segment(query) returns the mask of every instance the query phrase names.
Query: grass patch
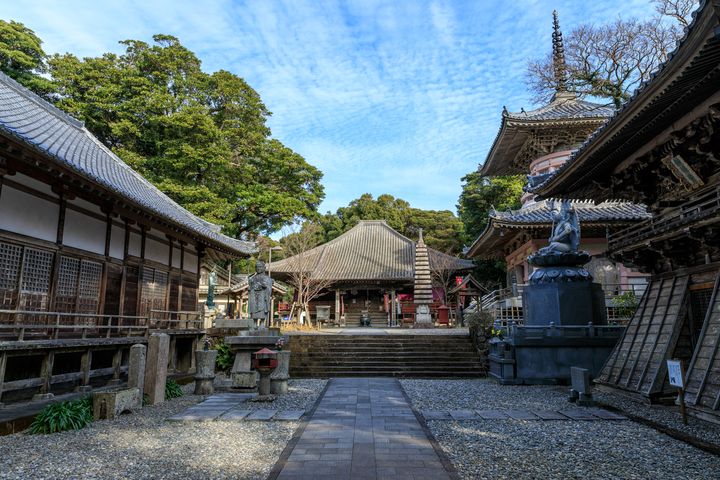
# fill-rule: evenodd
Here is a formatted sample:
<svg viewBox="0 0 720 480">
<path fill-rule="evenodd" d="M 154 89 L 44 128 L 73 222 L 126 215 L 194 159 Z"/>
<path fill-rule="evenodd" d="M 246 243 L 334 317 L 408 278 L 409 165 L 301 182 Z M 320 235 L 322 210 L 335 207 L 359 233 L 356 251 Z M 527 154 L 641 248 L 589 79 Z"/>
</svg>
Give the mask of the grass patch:
<svg viewBox="0 0 720 480">
<path fill-rule="evenodd" d="M 30 426 L 30 432 L 33 434 L 47 434 L 70 430 L 77 430 L 85 427 L 93 422 L 92 398 L 88 396 L 81 399 L 56 403 L 45 407 L 36 417 Z"/>
<path fill-rule="evenodd" d="M 165 387 L 165 398 L 170 399 L 182 397 L 184 394 L 181 386 L 173 379 L 167 379 Z"/>
</svg>

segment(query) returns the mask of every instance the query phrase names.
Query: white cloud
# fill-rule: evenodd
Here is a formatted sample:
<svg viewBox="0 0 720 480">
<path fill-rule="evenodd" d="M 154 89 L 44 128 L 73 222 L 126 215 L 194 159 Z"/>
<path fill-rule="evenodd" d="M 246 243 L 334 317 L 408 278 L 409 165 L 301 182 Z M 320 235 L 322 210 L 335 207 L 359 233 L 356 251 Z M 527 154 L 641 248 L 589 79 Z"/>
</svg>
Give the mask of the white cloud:
<svg viewBox="0 0 720 480">
<path fill-rule="evenodd" d="M 454 209 L 460 190 L 460 178 L 481 164 L 497 133 L 503 104 L 512 110 L 531 107 L 524 83 L 526 60 L 543 55 L 550 49 L 551 11 L 557 7 L 565 32 L 581 21 L 608 22 L 622 9 L 624 16 L 653 14 L 648 0 L 578 2 L 574 0 L 474 1 L 410 1 L 352 0 L 348 2 L 307 0 L 189 1 L 66 1 L 61 4 L 39 0 L 4 4 L 2 18 L 22 21 L 40 35 L 48 52 L 71 52 L 84 56 L 122 50 L 116 41 L 129 38 L 150 41 L 153 33 L 172 33 L 201 57 L 207 70 L 227 69 L 247 78 L 274 114 L 269 123 L 274 135 L 324 171 L 327 197 L 321 209 L 336 209 L 365 192 L 394 194 L 421 208 Z"/>
</svg>

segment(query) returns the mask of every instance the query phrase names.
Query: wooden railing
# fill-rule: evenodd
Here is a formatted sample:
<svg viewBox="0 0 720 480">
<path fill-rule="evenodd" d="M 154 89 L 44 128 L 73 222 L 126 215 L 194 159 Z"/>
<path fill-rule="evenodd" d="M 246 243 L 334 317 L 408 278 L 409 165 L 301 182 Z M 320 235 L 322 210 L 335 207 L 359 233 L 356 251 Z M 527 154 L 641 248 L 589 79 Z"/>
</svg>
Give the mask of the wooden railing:
<svg viewBox="0 0 720 480">
<path fill-rule="evenodd" d="M 151 311 L 150 316 L 131 316 L 35 311 L 9 310 L 0 310 L 0 341 L 24 341 L 28 340 L 105 338 L 126 337 L 146 337 L 153 330 L 202 329 L 202 318 L 199 312 L 190 312 Z"/>
<path fill-rule="evenodd" d="M 707 219 L 716 219 L 720 210 L 720 185 L 699 194 L 679 207 L 661 215 L 656 216 L 648 220 L 619 231 L 613 234 L 608 235 L 608 251 L 614 251 L 627 246 L 635 244 L 641 241 L 673 231 L 692 223 Z"/>
</svg>

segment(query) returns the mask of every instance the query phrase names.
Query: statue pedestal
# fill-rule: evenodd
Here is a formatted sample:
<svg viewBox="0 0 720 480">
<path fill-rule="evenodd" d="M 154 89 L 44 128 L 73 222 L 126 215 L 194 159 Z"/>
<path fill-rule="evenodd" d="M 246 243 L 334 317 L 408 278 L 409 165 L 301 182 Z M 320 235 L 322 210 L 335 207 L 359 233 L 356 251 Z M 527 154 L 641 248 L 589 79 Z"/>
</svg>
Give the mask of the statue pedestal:
<svg viewBox="0 0 720 480">
<path fill-rule="evenodd" d="M 252 369 L 252 353 L 253 353 L 265 347 L 269 348 L 273 348 L 280 337 L 279 329 L 266 329 L 241 332 L 241 335 L 225 337 L 224 341 L 229 346 L 231 351 L 235 354 L 235 358 L 231 373 L 232 384 L 233 388 L 253 389 L 257 387 L 257 372 Z"/>
<path fill-rule="evenodd" d="M 270 393 L 273 394 L 284 394 L 288 392 L 289 369 L 291 351 L 278 351 L 277 353 L 278 365 L 270 377 L 271 384 Z"/>
</svg>

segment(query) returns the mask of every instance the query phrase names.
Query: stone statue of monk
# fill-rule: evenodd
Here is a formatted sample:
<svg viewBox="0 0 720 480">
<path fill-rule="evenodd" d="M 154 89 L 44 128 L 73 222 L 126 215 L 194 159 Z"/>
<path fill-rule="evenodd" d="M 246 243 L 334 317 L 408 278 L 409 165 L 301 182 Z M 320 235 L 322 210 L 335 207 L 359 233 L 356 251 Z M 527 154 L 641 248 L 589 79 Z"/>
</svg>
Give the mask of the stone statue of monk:
<svg viewBox="0 0 720 480">
<path fill-rule="evenodd" d="M 250 318 L 257 322 L 257 326 L 262 327 L 267 326 L 268 321 L 271 308 L 272 296 L 272 288 L 273 280 L 267 275 L 264 262 L 258 261 L 256 264 L 256 274 L 248 278 L 248 307 Z"/>
</svg>

